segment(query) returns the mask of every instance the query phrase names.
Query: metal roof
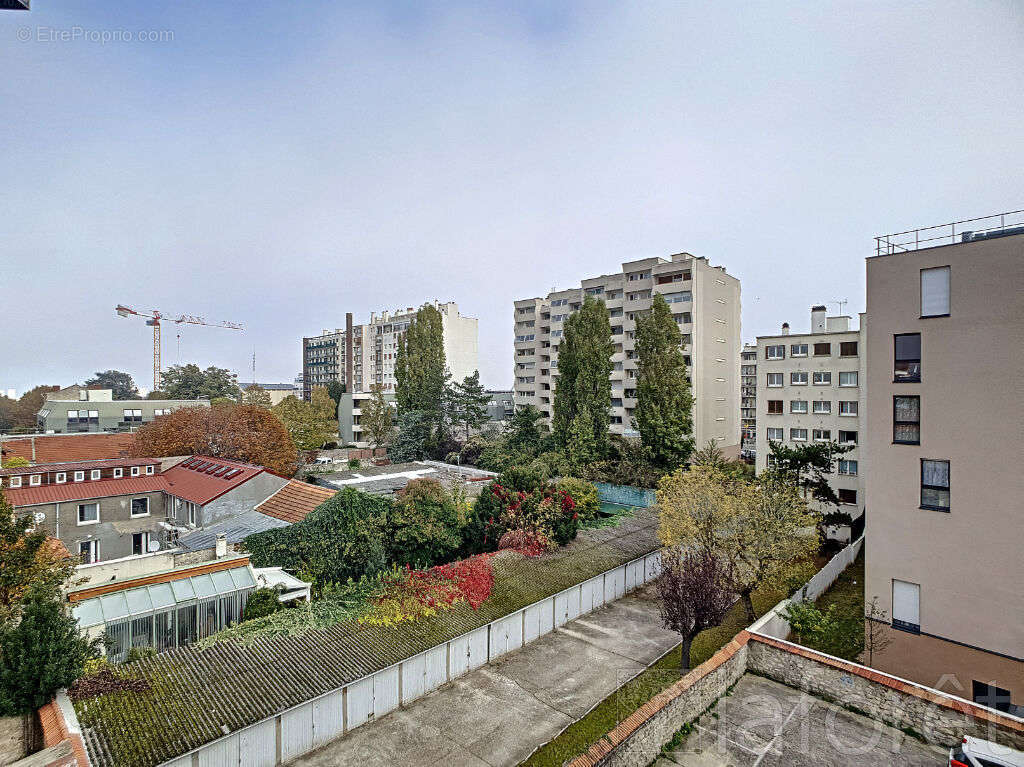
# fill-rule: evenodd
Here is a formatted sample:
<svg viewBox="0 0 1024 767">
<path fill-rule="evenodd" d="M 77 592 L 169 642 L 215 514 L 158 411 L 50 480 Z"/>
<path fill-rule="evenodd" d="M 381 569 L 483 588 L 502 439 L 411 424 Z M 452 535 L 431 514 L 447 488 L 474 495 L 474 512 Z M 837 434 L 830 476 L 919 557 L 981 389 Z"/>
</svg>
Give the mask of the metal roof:
<svg viewBox="0 0 1024 767">
<path fill-rule="evenodd" d="M 248 535 L 272 529 L 289 526 L 289 522 L 267 515 L 255 510 L 250 510 L 236 515 L 230 518 L 185 535 L 179 538 L 178 544 L 181 548 L 194 551 L 210 548 L 215 545 L 217 535 L 221 533 L 225 534 L 227 542 L 231 544 L 239 543 Z"/>
<path fill-rule="evenodd" d="M 261 467 L 221 458 L 214 458 L 203 456 L 194 456 L 166 470 L 164 474 L 170 485 L 169 492 L 173 495 L 200 505 L 204 505 L 267 470 Z"/>
</svg>

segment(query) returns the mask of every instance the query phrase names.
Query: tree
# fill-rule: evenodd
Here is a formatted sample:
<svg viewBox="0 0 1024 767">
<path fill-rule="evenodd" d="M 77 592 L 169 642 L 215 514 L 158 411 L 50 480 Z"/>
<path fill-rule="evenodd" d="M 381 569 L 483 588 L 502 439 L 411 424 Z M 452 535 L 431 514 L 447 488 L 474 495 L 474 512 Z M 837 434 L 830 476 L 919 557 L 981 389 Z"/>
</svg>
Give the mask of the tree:
<svg viewBox="0 0 1024 767">
<path fill-rule="evenodd" d="M 578 471 L 600 458 L 598 442 L 593 429 L 594 420 L 588 408 L 582 408 L 570 423 L 565 446 L 565 453 L 570 465 Z"/>
<path fill-rule="evenodd" d="M 399 414 L 416 410 L 431 414 L 431 418 L 440 426 L 447 375 L 444 347 L 442 317 L 437 307 L 427 304 L 418 310 L 405 333 L 399 337 L 395 364 L 396 398 Z"/>
<path fill-rule="evenodd" d="M 771 458 L 770 463 L 775 471 L 787 477 L 794 483 L 800 487 L 805 498 L 809 496 L 817 501 L 838 506 L 840 501 L 828 480 L 828 475 L 834 474 L 837 458 L 853 449 L 850 445 L 842 446 L 835 442 L 823 442 L 789 447 L 780 442 L 770 441 L 769 445 Z"/>
<path fill-rule="evenodd" d="M 37 428 L 37 414 L 43 407 L 47 394 L 61 390 L 59 386 L 52 386 L 42 385 L 25 392 L 17 402 L 6 397 L 0 398 L 0 431 L 24 432 L 34 432 Z"/>
<path fill-rule="evenodd" d="M 316 386 L 312 390 L 310 403 L 314 416 L 320 424 L 323 430 L 328 434 L 328 438 L 336 435 L 338 431 L 338 411 L 337 404 L 330 396 L 326 387 L 322 386 Z"/>
<path fill-rule="evenodd" d="M 462 382 L 456 382 L 452 387 L 452 421 L 464 425 L 466 441 L 470 436 L 470 428 L 478 429 L 488 421 L 488 405 L 491 399 L 480 382 L 479 370 L 464 378 Z"/>
<path fill-rule="evenodd" d="M 243 391 L 242 398 L 242 402 L 246 404 L 253 405 L 269 409 L 272 407 L 272 400 L 270 394 L 264 389 L 256 384 L 252 384 Z"/>
<path fill-rule="evenodd" d="M 684 674 L 689 669 L 692 640 L 702 631 L 720 625 L 729 611 L 734 598 L 729 588 L 727 565 L 712 553 L 704 551 L 693 551 L 684 555 L 677 547 L 662 551 L 662 571 L 657 581 L 657 588 L 660 599 L 660 614 L 664 626 L 679 633 L 682 639 L 681 656 L 681 670 Z"/>
<path fill-rule="evenodd" d="M 145 398 L 148 400 L 166 400 L 170 398 L 166 392 L 161 390 L 153 390 L 148 393 Z"/>
<path fill-rule="evenodd" d="M 346 393 L 346 384 L 336 380 L 328 382 L 327 389 L 328 394 L 335 403 L 335 412 L 340 404 L 342 395 Z"/>
<path fill-rule="evenodd" d="M 229 370 L 211 366 L 202 371 L 194 362 L 189 364 L 172 366 L 162 373 L 161 380 L 162 386 L 169 399 L 180 399 L 187 400 L 203 398 L 212 399 L 219 397 L 228 397 L 237 401 L 241 394 L 237 381 L 237 376 Z"/>
<path fill-rule="evenodd" d="M 389 517 L 389 527 L 393 561 L 401 566 L 426 567 L 445 561 L 462 544 L 461 529 L 465 522 L 460 515 L 459 500 L 448 493 L 439 481 L 430 478 L 412 479 L 398 495 L 397 503 Z"/>
<path fill-rule="evenodd" d="M 371 388 L 371 399 L 361 407 L 362 414 L 360 420 L 363 435 L 371 448 L 375 448 L 386 445 L 390 442 L 394 434 L 394 426 L 392 414 L 392 408 L 385 398 L 383 388 L 380 384 L 373 384 Z"/>
<path fill-rule="evenodd" d="M 107 370 L 102 372 L 96 372 L 95 376 L 85 382 L 85 386 L 96 386 L 112 390 L 112 395 L 115 400 L 136 400 L 142 398 L 131 375 L 127 373 L 115 370 Z"/>
<path fill-rule="evenodd" d="M 243 620 L 251 620 L 267 616 L 285 607 L 279 600 L 279 592 L 272 588 L 258 588 L 247 598 L 242 617 Z"/>
<path fill-rule="evenodd" d="M 873 666 L 873 660 L 875 652 L 882 652 L 891 645 L 892 639 L 889 632 L 890 628 L 887 618 L 887 611 L 880 609 L 878 605 L 879 596 L 874 596 L 867 605 L 865 613 L 864 649 L 867 654 L 867 666 Z"/>
<path fill-rule="evenodd" d="M 540 422 L 544 417 L 543 413 L 533 405 L 526 405 L 517 407 L 510 422 L 506 438 L 506 445 L 510 450 L 527 451 L 535 454 L 539 451 L 542 437 Z"/>
<path fill-rule="evenodd" d="M 413 410 L 398 414 L 398 433 L 388 451 L 391 462 L 400 463 L 421 460 L 426 456 L 433 426 L 432 414 L 417 410 Z"/>
<path fill-rule="evenodd" d="M 133 457 L 159 457 L 197 454 L 240 461 L 258 465 L 287 476 L 294 474 L 298 460 L 296 447 L 285 426 L 275 414 L 259 406 L 242 404 L 231 407 L 184 407 L 143 426 L 135 433 L 131 450 Z"/>
<path fill-rule="evenodd" d="M 553 430 L 558 444 L 567 449 L 573 423 L 578 417 L 589 418 L 589 427 L 593 434 L 594 453 L 603 456 L 607 450 L 610 420 L 612 356 L 614 349 L 611 339 L 611 328 L 605 303 L 588 295 L 584 300 L 582 307 L 565 321 L 563 338 L 559 348 L 559 377 L 554 399 Z"/>
<path fill-rule="evenodd" d="M 289 395 L 272 408 L 272 413 L 283 423 L 295 445 L 301 450 L 318 450 L 330 439 L 332 433 L 329 429 L 329 425 L 322 420 L 322 413 L 318 414 L 311 403 L 299 399 L 293 395 Z"/>
<path fill-rule="evenodd" d="M 692 462 L 694 466 L 701 466 L 721 471 L 725 471 L 728 464 L 722 451 L 718 446 L 714 439 L 709 439 L 705 445 L 693 454 Z"/>
<path fill-rule="evenodd" d="M 864 629 L 862 617 L 855 613 L 842 610 L 834 602 L 823 611 L 811 601 L 789 601 L 781 614 L 787 621 L 797 642 L 813 649 L 848 660 L 855 660 L 863 649 L 864 641 Z"/>
<path fill-rule="evenodd" d="M 637 402 L 634 421 L 643 443 L 650 451 L 656 465 L 672 468 L 685 464 L 693 450 L 692 425 L 693 400 L 681 346 L 682 336 L 668 304 L 660 293 L 653 298 L 651 313 L 636 318 L 636 350 L 638 355 L 637 382 Z"/>
<path fill-rule="evenodd" d="M 7 432 L 17 427 L 20 420 L 20 407 L 18 401 L 0 394 L 0 433 Z"/>
<path fill-rule="evenodd" d="M 14 456 L 3 460 L 3 468 L 21 468 L 30 466 L 32 462 L 21 456 Z"/>
</svg>

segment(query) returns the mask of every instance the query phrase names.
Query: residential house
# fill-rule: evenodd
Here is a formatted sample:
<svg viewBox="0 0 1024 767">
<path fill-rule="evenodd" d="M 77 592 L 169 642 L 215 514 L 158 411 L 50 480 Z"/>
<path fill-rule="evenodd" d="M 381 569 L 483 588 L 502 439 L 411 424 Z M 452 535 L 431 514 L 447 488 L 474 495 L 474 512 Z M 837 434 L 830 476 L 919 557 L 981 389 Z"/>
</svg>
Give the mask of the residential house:
<svg viewBox="0 0 1024 767">
<path fill-rule="evenodd" d="M 48 395 L 36 417 L 39 431 L 50 433 L 103 432 L 126 432 L 133 431 L 156 418 L 184 407 L 209 407 L 209 400 L 204 399 L 190 400 L 115 400 L 111 389 L 73 386 Z"/>
</svg>

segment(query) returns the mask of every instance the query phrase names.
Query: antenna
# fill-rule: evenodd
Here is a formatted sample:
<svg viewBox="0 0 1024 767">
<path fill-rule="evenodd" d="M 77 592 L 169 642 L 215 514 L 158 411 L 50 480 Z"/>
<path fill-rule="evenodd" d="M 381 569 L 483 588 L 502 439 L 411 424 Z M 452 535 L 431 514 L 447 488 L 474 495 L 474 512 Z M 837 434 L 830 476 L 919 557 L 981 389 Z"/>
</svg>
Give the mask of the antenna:
<svg viewBox="0 0 1024 767">
<path fill-rule="evenodd" d="M 845 307 L 849 300 L 845 299 L 837 299 L 832 301 L 832 303 L 836 303 L 839 307 L 839 315 L 842 316 L 846 313 L 844 311 Z"/>
</svg>

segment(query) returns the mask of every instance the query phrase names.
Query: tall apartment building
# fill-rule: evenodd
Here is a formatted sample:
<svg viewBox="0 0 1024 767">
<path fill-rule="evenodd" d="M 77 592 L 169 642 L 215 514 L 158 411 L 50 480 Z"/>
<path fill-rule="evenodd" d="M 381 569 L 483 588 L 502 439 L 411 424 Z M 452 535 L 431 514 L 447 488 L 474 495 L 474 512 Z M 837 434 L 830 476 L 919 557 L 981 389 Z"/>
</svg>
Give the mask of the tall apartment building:
<svg viewBox="0 0 1024 767">
<path fill-rule="evenodd" d="M 741 433 L 740 438 L 741 456 L 748 459 L 756 458 L 757 388 L 757 364 L 758 352 L 756 344 L 745 344 L 741 353 L 740 384 L 740 421 Z"/>
<path fill-rule="evenodd" d="M 394 367 L 399 337 L 409 326 L 417 310 L 411 307 L 393 312 L 372 313 L 369 323 L 354 325 L 352 313 L 346 313 L 345 329 L 325 330 L 320 336 L 303 338 L 303 356 L 302 397 L 309 401 L 314 386 L 324 386 L 333 381 L 343 382 L 351 393 L 368 392 L 373 384 L 381 384 L 386 392 L 393 392 L 395 387 Z M 447 366 L 455 380 L 460 380 L 478 369 L 478 319 L 460 315 L 456 302 L 433 303 L 441 314 Z"/>
<path fill-rule="evenodd" d="M 879 254 L 866 260 L 867 418 L 863 448 L 871 467 L 865 482 L 871 517 L 866 529 L 866 600 L 876 596 L 893 625 L 891 646 L 874 662 L 878 668 L 1002 710 L 1024 715 L 1024 474 L 1021 470 L 1020 447 L 1024 356 L 1024 220 L 1017 216 L 1017 228 L 1006 228 L 1005 217 L 878 238 Z"/>
<path fill-rule="evenodd" d="M 623 263 L 619 273 L 584 279 L 579 288 L 555 291 L 542 298 L 532 298 L 515 301 L 514 401 L 517 406 L 533 404 L 551 421 L 558 370 L 558 347 L 567 317 L 582 305 L 585 294 L 603 299 L 610 313 L 613 345 L 611 432 L 632 436 L 637 434 L 632 424 L 636 401 L 635 318 L 650 311 L 653 293 L 661 293 L 669 303 L 683 336 L 683 351 L 695 399 L 694 436 L 698 447 L 713 438 L 727 455 L 734 456 L 739 452 L 740 282 L 719 266 L 712 266 L 706 258 L 680 252 L 667 259 L 655 257 Z"/>
<path fill-rule="evenodd" d="M 756 470 L 760 474 L 768 465 L 770 455 L 769 442 L 780 442 L 792 446 L 816 442 L 834 442 L 853 448 L 837 460 L 836 472 L 829 480 L 841 503 L 841 509 L 857 520 L 864 511 L 864 466 L 860 458 L 863 380 L 865 359 L 861 331 L 850 329 L 850 316 L 827 317 L 826 307 L 812 306 L 810 333 L 791 335 L 788 323 L 784 324 L 780 336 L 758 336 Z"/>
</svg>

